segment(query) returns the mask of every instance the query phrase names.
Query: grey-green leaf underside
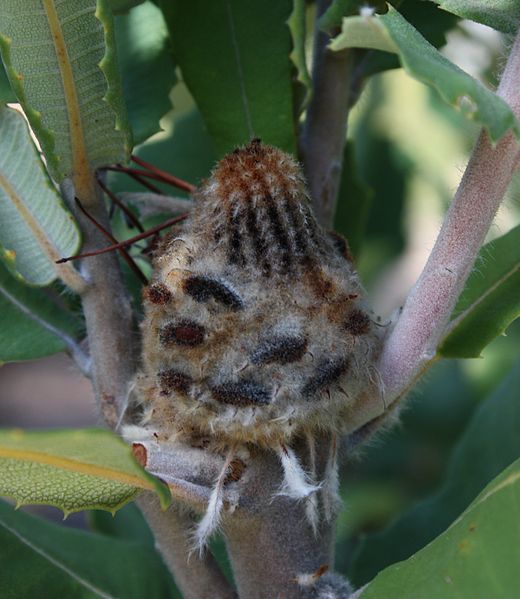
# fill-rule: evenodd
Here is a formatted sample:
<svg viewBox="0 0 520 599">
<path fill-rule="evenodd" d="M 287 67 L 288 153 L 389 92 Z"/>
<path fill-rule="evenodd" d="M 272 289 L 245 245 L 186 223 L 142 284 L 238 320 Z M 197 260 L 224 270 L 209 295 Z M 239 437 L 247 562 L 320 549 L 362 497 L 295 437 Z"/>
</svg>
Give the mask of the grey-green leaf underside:
<svg viewBox="0 0 520 599">
<path fill-rule="evenodd" d="M 51 283 L 57 276 L 54 260 L 74 254 L 79 246 L 80 236 L 71 214 L 65 209 L 59 195 L 49 179 L 39 155 L 31 139 L 26 122 L 22 115 L 13 109 L 6 107 L 0 107 L 0 254 L 12 272 L 29 283 L 36 285 L 46 285 Z"/>
</svg>

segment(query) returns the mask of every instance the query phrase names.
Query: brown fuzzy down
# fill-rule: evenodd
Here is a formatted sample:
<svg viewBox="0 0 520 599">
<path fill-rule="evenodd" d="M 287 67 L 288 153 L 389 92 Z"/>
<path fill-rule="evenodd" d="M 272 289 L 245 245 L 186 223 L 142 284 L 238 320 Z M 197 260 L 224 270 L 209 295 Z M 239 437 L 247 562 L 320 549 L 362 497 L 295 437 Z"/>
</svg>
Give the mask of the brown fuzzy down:
<svg viewBox="0 0 520 599">
<path fill-rule="evenodd" d="M 143 427 L 164 439 L 210 435 L 218 443 L 256 443 L 265 447 L 289 442 L 294 435 L 319 429 L 335 432 L 344 430 L 349 409 L 377 376 L 373 365 L 379 349 L 379 338 L 361 299 L 364 293 L 344 245 L 320 227 L 313 216 L 300 167 L 288 154 L 255 140 L 224 157 L 195 195 L 196 207 L 182 228 L 163 243 L 155 260 L 153 281 L 144 294 L 145 317 L 142 325 L 143 341 L 142 367 L 134 390 L 143 405 Z"/>
</svg>

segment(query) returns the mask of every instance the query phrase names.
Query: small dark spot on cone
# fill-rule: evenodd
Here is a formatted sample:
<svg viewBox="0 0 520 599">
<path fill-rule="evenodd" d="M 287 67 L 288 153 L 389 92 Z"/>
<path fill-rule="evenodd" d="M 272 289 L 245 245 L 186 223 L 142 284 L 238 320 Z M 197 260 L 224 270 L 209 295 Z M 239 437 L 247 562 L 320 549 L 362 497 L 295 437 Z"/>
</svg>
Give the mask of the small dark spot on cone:
<svg viewBox="0 0 520 599">
<path fill-rule="evenodd" d="M 172 295 L 170 291 L 164 284 L 160 283 L 155 283 L 148 286 L 143 289 L 143 299 L 147 300 L 154 304 L 160 305 L 164 305 L 168 303 L 171 299 Z"/>
<path fill-rule="evenodd" d="M 370 330 L 370 324 L 371 322 L 369 316 L 364 312 L 358 309 L 354 309 L 348 315 L 344 325 L 346 330 L 355 336 L 367 334 Z"/>
<path fill-rule="evenodd" d="M 301 360 L 307 349 L 307 339 L 299 335 L 276 335 L 271 338 L 266 338 L 263 342 L 253 353 L 251 357 L 252 364 L 263 364 L 276 363 L 285 364 Z"/>
<path fill-rule="evenodd" d="M 232 310 L 238 310 L 242 308 L 243 304 L 241 298 L 225 284 L 219 281 L 209 277 L 194 275 L 186 279 L 183 285 L 185 292 L 198 302 L 206 302 L 212 299 L 226 307 Z"/>
<path fill-rule="evenodd" d="M 197 346 L 204 342 L 205 332 L 204 327 L 192 321 L 179 321 L 181 322 L 167 324 L 160 330 L 159 337 L 162 344 L 167 346 L 172 345 Z"/>
<path fill-rule="evenodd" d="M 242 380 L 238 381 L 229 381 L 211 388 L 213 398 L 220 403 L 242 407 L 258 405 L 265 405 L 269 403 L 270 399 L 268 390 L 258 383 L 248 380 Z"/>
<path fill-rule="evenodd" d="M 167 369 L 169 370 L 160 371 L 158 375 L 161 389 L 161 393 L 167 395 L 174 391 L 184 394 L 188 393 L 193 382 L 190 376 L 174 369 Z"/>
<path fill-rule="evenodd" d="M 323 390 L 331 384 L 337 382 L 347 371 L 349 364 L 348 358 L 342 358 L 329 359 L 325 359 L 320 362 L 317 367 L 314 375 L 308 378 L 302 390 L 302 396 L 309 398 Z"/>
</svg>

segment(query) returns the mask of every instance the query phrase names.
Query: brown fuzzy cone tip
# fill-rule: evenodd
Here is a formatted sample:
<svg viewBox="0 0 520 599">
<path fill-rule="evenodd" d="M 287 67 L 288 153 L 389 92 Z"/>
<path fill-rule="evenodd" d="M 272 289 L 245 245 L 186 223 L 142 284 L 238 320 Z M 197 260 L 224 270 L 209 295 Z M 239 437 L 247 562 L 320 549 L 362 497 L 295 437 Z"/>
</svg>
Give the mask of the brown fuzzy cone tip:
<svg viewBox="0 0 520 599">
<path fill-rule="evenodd" d="M 352 265 L 337 239 L 322 229 L 313 217 L 300 166 L 286 153 L 256 140 L 224 157 L 195 196 L 196 206 L 181 232 L 170 239 L 156 260 L 153 281 L 144 295 L 143 349 L 142 370 L 135 387 L 145 410 L 142 426 L 163 439 L 209 434 L 223 443 L 252 442 L 265 446 L 289 441 L 294 434 L 321 429 L 338 432 L 344 429 L 354 402 L 375 378 L 374 361 L 379 342 L 370 317 L 360 303 L 362 289 Z"/>
</svg>

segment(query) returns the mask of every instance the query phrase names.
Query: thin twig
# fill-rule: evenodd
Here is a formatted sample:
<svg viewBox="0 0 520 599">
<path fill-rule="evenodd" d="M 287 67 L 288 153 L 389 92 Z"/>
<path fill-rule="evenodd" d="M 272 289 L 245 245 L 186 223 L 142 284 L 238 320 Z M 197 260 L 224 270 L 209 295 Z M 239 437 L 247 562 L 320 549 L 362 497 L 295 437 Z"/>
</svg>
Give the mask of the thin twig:
<svg viewBox="0 0 520 599">
<path fill-rule="evenodd" d="M 109 189 L 107 185 L 106 186 L 102 179 L 101 173 L 97 172 L 96 177 L 98 184 L 103 190 L 110 198 L 114 204 L 118 206 L 123 212 L 132 225 L 137 228 L 140 232 L 144 232 L 144 228 L 138 219 L 128 207 L 120 200 L 116 194 Z"/>
<path fill-rule="evenodd" d="M 432 252 L 422 273 L 407 299 L 400 317 L 386 342 L 380 359 L 379 370 L 385 387 L 387 404 L 402 397 L 435 358 L 437 346 L 444 332 L 456 302 L 472 269 L 477 255 L 518 164 L 520 156 L 520 146 L 512 132 L 508 133 L 494 148 L 489 139 L 487 133 L 483 130 L 478 139 L 467 167 Z M 520 117 L 520 33 L 513 46 L 497 92 L 511 107 L 516 114 Z"/>
<path fill-rule="evenodd" d="M 110 246 L 100 248 L 90 252 L 86 252 L 73 256 L 60 259 L 57 263 L 59 264 L 73 260 L 84 258 L 97 256 L 117 250 L 128 246 L 142 239 L 144 239 L 160 231 L 186 219 L 188 215 L 182 215 L 168 220 L 140 234 L 123 241 L 114 244 Z"/>
<path fill-rule="evenodd" d="M 133 330 L 133 318 L 128 294 L 123 285 L 117 257 L 110 253 L 82 262 L 81 273 L 88 282 L 88 286 L 81 296 L 86 323 L 89 347 L 92 359 L 92 380 L 98 405 L 109 426 L 115 427 L 127 404 L 129 388 L 134 375 L 137 358 L 137 347 Z M 74 200 L 75 192 L 71 181 L 67 179 L 61 184 L 62 194 L 73 211 L 83 231 L 84 247 L 87 251 L 96 250 L 103 246 L 105 237 L 98 229 L 91 226 L 82 212 L 78 210 Z M 100 192 L 95 198 L 87 197 L 90 214 L 107 229 L 110 229 L 107 214 Z"/>
<path fill-rule="evenodd" d="M 144 192 L 119 192 L 118 196 L 121 201 L 125 203 L 127 202 L 136 205 L 142 218 L 160 214 L 169 214 L 178 215 L 186 213 L 193 208 L 194 203 L 186 198 L 174 197 L 168 195 Z"/>
<path fill-rule="evenodd" d="M 108 230 L 95 220 L 87 210 L 83 206 L 79 198 L 75 197 L 76 204 L 83 214 L 89 219 L 91 223 L 101 231 L 108 239 L 116 244 L 118 244 L 117 240 Z M 117 248 L 123 258 L 132 270 L 144 285 L 148 284 L 148 280 L 137 264 L 124 248 Z"/>
<path fill-rule="evenodd" d="M 155 193 L 161 194 L 162 192 L 158 187 L 149 182 L 144 178 L 139 175 L 132 172 L 128 172 L 127 167 L 117 164 L 115 168 L 111 167 L 103 167 L 98 169 L 96 174 L 100 175 L 104 174 L 107 170 L 124 173 L 132 178 L 151 191 Z"/>
<path fill-rule="evenodd" d="M 146 169 L 151 172 L 161 177 L 161 180 L 166 183 L 184 190 L 188 192 L 188 193 L 192 193 L 196 190 L 196 186 L 186 181 L 172 175 L 166 172 L 147 162 L 135 155 L 131 156 L 132 161 Z"/>
<path fill-rule="evenodd" d="M 176 506 L 172 506 L 166 513 L 162 510 L 157 499 L 150 493 L 144 493 L 138 498 L 137 502 L 145 517 L 154 533 L 156 543 L 168 567 L 174 576 L 176 583 L 185 599 L 234 599 L 236 594 L 223 575 L 212 554 L 208 552 L 202 556 L 190 555 L 190 534 L 195 526 L 195 522 L 192 515 Z"/>
<path fill-rule="evenodd" d="M 330 0 L 318 0 L 313 73 L 313 94 L 307 113 L 302 135 L 300 151 L 315 213 L 320 223 L 328 228 L 332 227 L 341 173 L 348 115 L 352 102 L 351 71 L 353 64 L 354 52 L 350 49 L 334 52 L 326 48 L 331 37 L 319 29 L 318 22 L 319 18 L 331 4 Z"/>
</svg>

